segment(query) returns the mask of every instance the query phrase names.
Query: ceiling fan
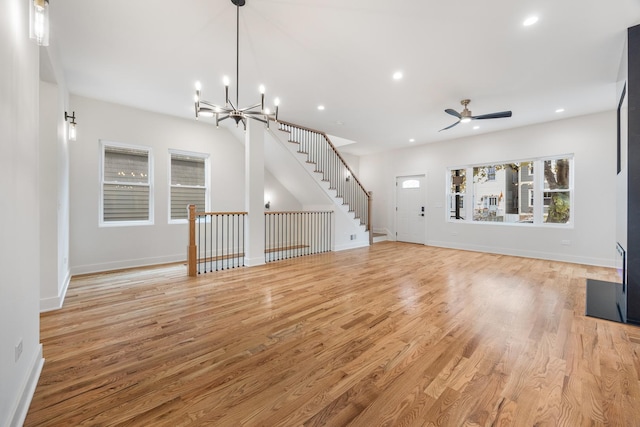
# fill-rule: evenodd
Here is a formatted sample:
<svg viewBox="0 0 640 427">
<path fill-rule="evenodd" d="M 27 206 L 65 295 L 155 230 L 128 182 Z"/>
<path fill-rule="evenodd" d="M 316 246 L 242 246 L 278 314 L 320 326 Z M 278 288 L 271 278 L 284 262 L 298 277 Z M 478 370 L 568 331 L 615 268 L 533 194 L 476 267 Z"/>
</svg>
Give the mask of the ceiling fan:
<svg viewBox="0 0 640 427">
<path fill-rule="evenodd" d="M 441 131 L 449 129 L 461 123 L 466 123 L 472 120 L 492 119 L 499 118 L 507 118 L 512 116 L 512 111 L 506 111 L 476 116 L 473 116 L 471 111 L 467 107 L 470 102 L 470 99 L 464 99 L 460 101 L 464 108 L 460 113 L 452 109 L 446 109 L 445 112 L 459 119 L 458 121 L 451 125 L 440 130 Z"/>
</svg>

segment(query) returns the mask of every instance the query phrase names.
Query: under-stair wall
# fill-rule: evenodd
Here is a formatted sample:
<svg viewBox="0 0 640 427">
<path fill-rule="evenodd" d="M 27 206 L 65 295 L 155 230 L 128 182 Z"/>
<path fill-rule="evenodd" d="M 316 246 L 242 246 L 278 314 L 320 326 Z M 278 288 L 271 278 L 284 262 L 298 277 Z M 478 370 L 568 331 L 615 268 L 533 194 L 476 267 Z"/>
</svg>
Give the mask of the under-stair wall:
<svg viewBox="0 0 640 427">
<path fill-rule="evenodd" d="M 367 229 L 369 216 L 369 195 L 364 189 L 353 173 L 332 146 L 325 134 L 293 125 L 289 123 L 279 122 L 278 127 L 285 130 L 274 130 L 275 126 L 271 127 L 269 134 L 272 138 L 265 138 L 265 144 L 272 144 L 264 151 L 273 153 L 277 152 L 277 157 L 289 157 L 294 159 L 299 165 L 305 176 L 305 181 L 310 181 L 325 194 L 326 205 L 320 204 L 311 205 L 305 204 L 304 209 L 316 210 L 329 208 L 335 211 L 335 237 L 334 250 L 341 250 L 370 245 L 369 229 Z M 289 178 L 280 179 L 286 187 L 286 181 L 293 181 Z M 279 172 L 271 170 L 277 176 Z M 296 186 L 299 180 L 295 179 Z M 295 190 L 291 190 L 295 195 Z"/>
</svg>

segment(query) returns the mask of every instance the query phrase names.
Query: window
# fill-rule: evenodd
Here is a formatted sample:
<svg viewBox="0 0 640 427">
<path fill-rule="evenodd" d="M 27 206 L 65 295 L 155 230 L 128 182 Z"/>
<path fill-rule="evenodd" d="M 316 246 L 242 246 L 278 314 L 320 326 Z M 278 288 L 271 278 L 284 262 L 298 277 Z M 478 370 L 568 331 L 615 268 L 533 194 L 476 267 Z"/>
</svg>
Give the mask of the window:
<svg viewBox="0 0 640 427">
<path fill-rule="evenodd" d="M 466 169 L 455 169 L 450 171 L 449 202 L 450 219 L 464 220 L 466 216 L 465 213 L 465 204 L 464 204 L 466 189 Z"/>
<path fill-rule="evenodd" d="M 571 219 L 570 213 L 572 202 L 573 177 L 572 172 L 573 157 L 548 158 L 515 162 L 490 164 L 448 170 L 447 192 L 449 209 L 448 220 L 529 224 L 569 224 Z M 465 211 L 464 197 L 469 200 L 466 218 Z M 466 177 L 473 177 L 468 186 Z"/>
<path fill-rule="evenodd" d="M 528 189 L 528 198 L 529 202 L 528 206 L 531 208 L 533 208 L 534 204 L 534 196 L 533 189 Z"/>
<path fill-rule="evenodd" d="M 544 201 L 543 222 L 548 223 L 559 223 L 564 224 L 570 222 L 571 212 L 571 163 L 569 158 L 559 158 L 558 159 L 544 160 L 543 165 L 544 169 Z"/>
<path fill-rule="evenodd" d="M 151 148 L 133 146 L 108 142 L 101 142 L 101 186 L 100 225 L 122 225 L 153 224 L 152 197 L 152 183 Z"/>
<path fill-rule="evenodd" d="M 417 180 L 409 179 L 411 180 L 407 180 L 403 181 L 402 186 L 403 189 L 413 189 L 420 188 L 420 182 L 421 181 Z"/>
<path fill-rule="evenodd" d="M 521 197 L 519 187 L 520 180 L 521 162 L 511 163 L 477 166 L 473 168 L 473 195 L 474 199 L 473 214 L 473 221 L 498 222 L 509 222 L 513 223 L 520 222 L 520 203 Z"/>
<path fill-rule="evenodd" d="M 493 166 L 491 166 L 486 168 L 487 180 L 490 181 L 495 181 L 496 177 L 496 168 Z"/>
<path fill-rule="evenodd" d="M 208 155 L 196 153 L 189 153 L 170 150 L 170 205 L 169 209 L 171 221 L 188 219 L 187 206 L 191 204 L 196 205 L 196 210 L 201 212 L 207 210 L 208 206 L 209 188 Z"/>
</svg>

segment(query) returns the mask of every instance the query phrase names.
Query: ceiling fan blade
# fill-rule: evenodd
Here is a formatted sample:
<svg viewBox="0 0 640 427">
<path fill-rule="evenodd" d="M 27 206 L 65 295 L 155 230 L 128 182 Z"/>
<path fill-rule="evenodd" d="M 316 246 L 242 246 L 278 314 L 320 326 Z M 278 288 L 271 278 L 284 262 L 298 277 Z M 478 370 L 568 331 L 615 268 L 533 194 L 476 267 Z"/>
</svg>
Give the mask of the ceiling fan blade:
<svg viewBox="0 0 640 427">
<path fill-rule="evenodd" d="M 459 124 L 461 122 L 459 121 L 451 125 L 440 130 L 438 131 L 440 132 L 444 130 L 446 130 L 451 128 Z"/>
<path fill-rule="evenodd" d="M 452 109 L 446 109 L 445 112 L 459 119 L 461 119 L 461 117 L 460 113 Z"/>
<path fill-rule="evenodd" d="M 504 112 L 500 112 L 482 115 L 477 116 L 473 116 L 472 119 L 476 120 L 487 119 L 504 118 L 507 118 L 512 116 L 512 112 L 510 111 L 502 111 Z"/>
</svg>

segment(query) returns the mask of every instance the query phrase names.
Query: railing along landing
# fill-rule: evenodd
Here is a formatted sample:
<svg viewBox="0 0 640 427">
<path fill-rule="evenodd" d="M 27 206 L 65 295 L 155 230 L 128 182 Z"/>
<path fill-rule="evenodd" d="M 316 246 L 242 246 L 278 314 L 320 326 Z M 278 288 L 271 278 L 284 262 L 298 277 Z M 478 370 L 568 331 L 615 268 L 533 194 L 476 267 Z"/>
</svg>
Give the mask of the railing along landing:
<svg viewBox="0 0 640 427">
<path fill-rule="evenodd" d="M 300 145 L 298 151 L 307 155 L 307 162 L 315 165 L 315 172 L 322 174 L 322 181 L 329 182 L 329 188 L 336 191 L 336 197 L 341 198 L 343 202 L 365 228 L 369 232 L 371 245 L 372 243 L 371 212 L 371 193 L 366 190 L 325 133 L 282 121 L 278 121 L 279 130 L 289 133 L 289 141 Z"/>
<path fill-rule="evenodd" d="M 245 226 L 246 212 L 196 212 L 195 204 L 188 207 L 189 214 L 188 218 L 189 222 L 188 271 L 188 276 L 195 276 L 199 274 L 244 266 L 245 248 Z"/>
<path fill-rule="evenodd" d="M 332 251 L 333 225 L 333 211 L 296 211 L 294 212 L 265 212 L 265 262 L 268 262 Z"/>
</svg>

